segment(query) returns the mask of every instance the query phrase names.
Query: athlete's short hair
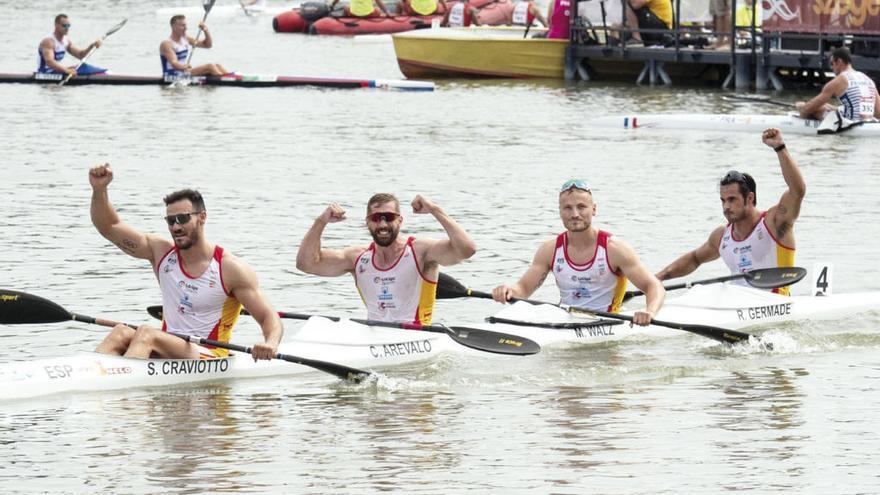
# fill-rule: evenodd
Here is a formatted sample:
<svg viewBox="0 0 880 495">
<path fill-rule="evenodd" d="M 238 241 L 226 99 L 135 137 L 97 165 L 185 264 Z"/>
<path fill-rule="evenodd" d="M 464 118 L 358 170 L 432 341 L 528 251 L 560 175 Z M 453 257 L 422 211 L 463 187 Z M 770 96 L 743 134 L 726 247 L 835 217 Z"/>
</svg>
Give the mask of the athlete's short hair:
<svg viewBox="0 0 880 495">
<path fill-rule="evenodd" d="M 400 207 L 399 200 L 393 194 L 387 193 L 375 193 L 369 200 L 367 206 L 367 215 L 369 215 L 373 206 L 383 204 L 389 202 L 393 202 L 395 205 L 395 211 L 400 214 Z"/>
<path fill-rule="evenodd" d="M 69 17 L 65 14 L 61 13 L 56 16 L 54 22 L 57 24 L 63 20 L 64 19 L 68 18 Z"/>
<path fill-rule="evenodd" d="M 205 203 L 201 194 L 197 190 L 189 189 L 187 188 L 173 192 L 165 196 L 163 200 L 166 206 L 185 199 L 189 200 L 192 204 L 195 211 L 206 211 Z"/>
<path fill-rule="evenodd" d="M 852 63 L 852 58 L 851 53 L 849 49 L 845 47 L 839 47 L 832 51 L 831 56 L 831 60 L 837 59 L 843 62 L 848 65 Z"/>
<path fill-rule="evenodd" d="M 735 170 L 731 170 L 721 179 L 720 184 L 722 186 L 732 184 L 738 184 L 741 195 L 746 198 L 749 192 L 753 192 L 753 204 L 756 205 L 756 183 L 753 177 L 746 173 L 742 173 Z"/>
<path fill-rule="evenodd" d="M 172 26 L 174 25 L 176 21 L 185 19 L 185 16 L 181 14 L 177 14 L 179 15 L 175 15 L 170 18 L 170 25 Z"/>
</svg>

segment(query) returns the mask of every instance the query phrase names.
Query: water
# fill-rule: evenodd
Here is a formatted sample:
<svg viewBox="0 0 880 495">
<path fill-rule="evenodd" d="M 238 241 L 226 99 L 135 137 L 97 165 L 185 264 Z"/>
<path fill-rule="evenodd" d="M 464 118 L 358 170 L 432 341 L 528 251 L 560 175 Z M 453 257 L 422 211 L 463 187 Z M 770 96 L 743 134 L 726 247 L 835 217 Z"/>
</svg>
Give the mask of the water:
<svg viewBox="0 0 880 495">
<path fill-rule="evenodd" d="M 555 187 L 572 175 L 590 181 L 600 208 L 595 222 L 631 243 L 652 272 L 701 243 L 722 219 L 715 183 L 730 167 L 750 171 L 757 178 L 759 206 L 776 202 L 784 187 L 775 155 L 754 134 L 599 130 L 585 126 L 591 116 L 635 112 L 767 112 L 775 109 L 724 102 L 718 90 L 556 82 L 450 81 L 431 94 L 303 89 L 48 87 L 5 85 L 0 90 L 4 147 L 0 193 L 6 200 L 0 228 L 1 286 L 47 297 L 73 311 L 136 323 L 149 321 L 143 309 L 160 299 L 147 264 L 127 257 L 98 235 L 89 221 L 88 167 L 110 161 L 116 173 L 110 196 L 125 221 L 142 230 L 164 234 L 162 195 L 181 187 L 198 187 L 205 195 L 209 212 L 207 236 L 251 264 L 276 308 L 292 311 L 364 316 L 350 278 L 321 279 L 298 273 L 293 263 L 301 237 L 328 202 L 339 201 L 351 219 L 328 227 L 323 244 L 338 248 L 368 240 L 360 217 L 370 194 L 393 191 L 406 203 L 417 193 L 436 201 L 469 231 L 480 249 L 471 260 L 446 270 L 467 285 L 484 291 L 520 276 L 540 242 L 562 230 L 555 206 Z M 592 347 L 550 348 L 531 358 L 447 355 L 433 362 L 386 369 L 375 383 L 354 387 L 317 374 L 149 390 L 77 394 L 4 404 L 0 408 L 0 479 L 5 493 L 403 492 L 418 493 L 659 493 L 743 491 L 762 493 L 876 493 L 879 315 L 873 312 L 829 322 L 786 325 L 763 330 L 785 344 L 773 352 L 730 349 L 693 335 Z M 878 233 L 875 192 L 880 184 L 877 140 L 787 136 L 788 146 L 802 167 L 809 191 L 796 227 L 799 266 L 833 262 L 835 293 L 877 290 Z M 2 72 L 25 72 L 35 68 L 35 46 L 61 10 L 71 15 L 73 43 L 83 46 L 126 16 L 130 21 L 89 61 L 120 73 L 153 74 L 159 70 L 157 46 L 167 34 L 167 2 L 118 1 L 1 5 L 0 16 L 17 27 L 0 32 Z M 230 13 L 207 19 L 217 45 L 195 53 L 196 62 L 216 61 L 245 72 L 380 78 L 401 78 L 388 40 L 326 39 L 274 34 L 268 16 L 250 18 Z M 106 330 L 77 323 L 0 327 L 0 361 L 64 355 L 94 348 Z M 491 300 L 444 300 L 435 309 L 440 321 L 473 322 L 499 309 Z M 404 231 L 429 238 L 443 235 L 433 218 L 405 213 Z M 246 344 L 260 338 L 257 326 L 243 318 L 234 338 Z M 723 275 L 717 262 L 702 267 L 693 278 Z M 548 282 L 534 297 L 552 301 L 555 288 Z"/>
</svg>

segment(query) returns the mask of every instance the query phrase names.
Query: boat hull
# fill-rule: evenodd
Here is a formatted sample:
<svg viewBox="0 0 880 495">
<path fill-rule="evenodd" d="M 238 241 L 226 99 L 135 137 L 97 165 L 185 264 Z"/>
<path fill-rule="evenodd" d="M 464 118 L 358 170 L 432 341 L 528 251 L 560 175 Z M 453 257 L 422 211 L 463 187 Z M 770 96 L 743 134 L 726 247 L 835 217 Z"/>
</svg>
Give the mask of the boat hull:
<svg viewBox="0 0 880 495">
<path fill-rule="evenodd" d="M 594 126 L 616 128 L 628 130 L 641 128 L 664 129 L 716 130 L 725 131 L 759 132 L 771 127 L 777 127 L 787 134 L 795 134 L 816 135 L 820 121 L 811 119 L 802 119 L 794 115 L 759 115 L 725 114 L 646 114 L 644 115 L 599 117 L 591 120 L 590 124 Z M 880 136 L 880 123 L 865 123 L 842 132 L 841 134 L 856 136 Z"/>
<path fill-rule="evenodd" d="M 433 91 L 434 83 L 427 81 L 418 81 L 375 79 L 345 79 L 335 78 L 234 74 L 218 77 L 211 76 L 176 79 L 157 76 L 140 76 L 105 74 L 81 76 L 70 79 L 65 86 L 98 85 L 142 86 L 167 86 L 177 83 L 186 85 L 255 88 L 280 87 L 298 87 L 307 86 L 345 89 L 370 88 L 417 91 Z M 0 73 L 0 83 L 42 84 L 57 85 L 65 76 L 61 74 L 20 74 Z"/>
<path fill-rule="evenodd" d="M 562 79 L 564 75 L 564 55 L 568 40 L 528 39 L 494 33 L 472 34 L 464 30 L 447 30 L 439 29 L 397 34 L 392 37 L 400 71 L 408 77 L 423 78 L 456 77 L 487 78 L 545 78 Z"/>
<path fill-rule="evenodd" d="M 829 296 L 783 296 L 770 292 L 732 284 L 713 284 L 693 287 L 683 294 L 669 297 L 656 318 L 660 320 L 679 323 L 708 325 L 731 329 L 757 328 L 789 322 L 809 320 L 835 320 L 871 310 L 880 310 L 880 292 L 837 294 Z M 577 316 L 553 305 L 534 306 L 524 302 L 518 302 L 501 310 L 495 317 L 523 322 L 556 323 L 583 323 L 585 327 L 563 329 L 534 327 L 501 323 L 481 323 L 469 326 L 517 335 L 534 340 L 542 347 L 557 344 L 599 344 L 633 338 L 652 338 L 686 335 L 683 331 L 651 325 L 644 327 L 630 327 L 629 322 L 620 325 L 604 324 L 588 327 L 592 319 Z M 631 316 L 634 311 L 623 311 Z"/>
</svg>

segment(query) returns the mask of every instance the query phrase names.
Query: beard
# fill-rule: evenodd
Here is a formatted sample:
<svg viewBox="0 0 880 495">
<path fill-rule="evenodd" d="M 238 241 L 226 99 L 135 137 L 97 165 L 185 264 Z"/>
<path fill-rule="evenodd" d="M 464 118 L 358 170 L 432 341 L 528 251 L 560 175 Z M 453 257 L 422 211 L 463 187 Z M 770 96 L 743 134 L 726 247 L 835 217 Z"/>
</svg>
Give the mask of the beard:
<svg viewBox="0 0 880 495">
<path fill-rule="evenodd" d="M 186 250 L 190 248 L 199 241 L 199 235 L 198 231 L 194 229 L 193 231 L 187 234 L 185 238 L 173 237 L 174 242 L 176 247 L 181 250 Z"/>
<path fill-rule="evenodd" d="M 383 229 L 377 228 L 374 230 L 370 230 L 371 235 L 374 241 L 378 246 L 385 247 L 389 246 L 394 243 L 398 236 L 399 230 L 392 227 L 387 227 L 388 232 L 387 236 L 383 236 L 378 232 Z"/>
<path fill-rule="evenodd" d="M 568 231 L 577 233 L 578 232 L 583 232 L 588 230 L 590 226 L 588 223 L 582 220 L 577 221 L 570 221 L 564 222 L 564 225 Z"/>
</svg>

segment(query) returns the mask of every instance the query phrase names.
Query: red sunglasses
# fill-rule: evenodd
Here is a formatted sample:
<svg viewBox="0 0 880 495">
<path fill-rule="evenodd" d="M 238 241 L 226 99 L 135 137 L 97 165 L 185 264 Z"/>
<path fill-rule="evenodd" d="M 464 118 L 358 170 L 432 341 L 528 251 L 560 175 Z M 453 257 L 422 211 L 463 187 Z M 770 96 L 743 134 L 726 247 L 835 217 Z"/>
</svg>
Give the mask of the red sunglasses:
<svg viewBox="0 0 880 495">
<path fill-rule="evenodd" d="M 376 212 L 371 214 L 367 217 L 371 222 L 378 223 L 383 219 L 387 222 L 390 223 L 398 219 L 402 215 L 392 212 Z"/>
</svg>

